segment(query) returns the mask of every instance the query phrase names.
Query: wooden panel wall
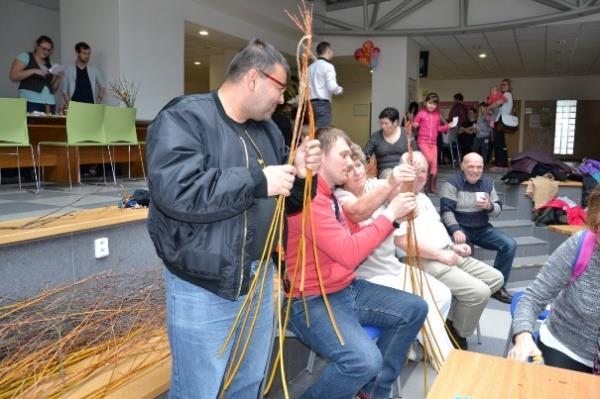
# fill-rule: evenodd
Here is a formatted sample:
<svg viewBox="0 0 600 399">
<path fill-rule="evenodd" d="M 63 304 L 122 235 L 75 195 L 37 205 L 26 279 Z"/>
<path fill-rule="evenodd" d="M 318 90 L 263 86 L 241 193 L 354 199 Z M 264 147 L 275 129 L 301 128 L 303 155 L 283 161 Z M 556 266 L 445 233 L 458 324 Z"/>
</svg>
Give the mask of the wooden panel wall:
<svg viewBox="0 0 600 399">
<path fill-rule="evenodd" d="M 574 153 L 574 158 L 578 160 L 585 158 L 590 158 L 600 160 L 600 100 L 580 100 L 577 104 L 577 114 Z"/>
</svg>

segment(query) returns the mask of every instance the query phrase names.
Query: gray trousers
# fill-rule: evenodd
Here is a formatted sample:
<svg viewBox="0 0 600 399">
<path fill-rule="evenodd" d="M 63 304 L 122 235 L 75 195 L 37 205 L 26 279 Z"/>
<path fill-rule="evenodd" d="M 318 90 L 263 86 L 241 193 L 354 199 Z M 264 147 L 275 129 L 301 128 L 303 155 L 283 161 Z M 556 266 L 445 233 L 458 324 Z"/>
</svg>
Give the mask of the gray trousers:
<svg viewBox="0 0 600 399">
<path fill-rule="evenodd" d="M 331 101 L 311 101 L 315 117 L 315 124 L 316 128 L 331 127 Z"/>
<path fill-rule="evenodd" d="M 448 316 L 459 335 L 466 338 L 472 335 L 487 304 L 491 295 L 503 286 L 503 276 L 498 270 L 472 257 L 463 257 L 456 266 L 449 266 L 437 261 L 424 259 L 423 263 L 425 272 L 431 275 L 447 286 L 452 294 L 452 304 Z"/>
<path fill-rule="evenodd" d="M 477 137 L 474 140 L 472 151 L 479 153 L 484 159 L 484 166 L 485 164 L 486 166 L 489 161 L 488 150 L 489 150 L 490 142 L 490 138 L 488 137 L 485 138 Z"/>
</svg>

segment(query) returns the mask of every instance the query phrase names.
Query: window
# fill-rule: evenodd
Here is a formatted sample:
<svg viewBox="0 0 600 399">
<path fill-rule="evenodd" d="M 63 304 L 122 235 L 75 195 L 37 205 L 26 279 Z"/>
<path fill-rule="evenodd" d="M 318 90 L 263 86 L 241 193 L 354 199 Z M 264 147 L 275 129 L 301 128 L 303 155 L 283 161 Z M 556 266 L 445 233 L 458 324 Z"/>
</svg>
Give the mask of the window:
<svg viewBox="0 0 600 399">
<path fill-rule="evenodd" d="M 556 105 L 556 118 L 554 142 L 554 154 L 561 155 L 572 155 L 574 152 L 574 142 L 577 104 L 577 100 L 557 100 Z"/>
</svg>

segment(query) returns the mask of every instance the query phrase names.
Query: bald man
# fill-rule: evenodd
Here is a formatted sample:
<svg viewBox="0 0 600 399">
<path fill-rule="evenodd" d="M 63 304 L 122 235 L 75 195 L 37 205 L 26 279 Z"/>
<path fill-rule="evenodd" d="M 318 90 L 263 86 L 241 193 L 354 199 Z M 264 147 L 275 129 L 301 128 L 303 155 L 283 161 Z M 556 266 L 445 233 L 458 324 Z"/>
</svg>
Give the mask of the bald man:
<svg viewBox="0 0 600 399">
<path fill-rule="evenodd" d="M 479 154 L 472 152 L 465 155 L 461 164 L 462 172 L 452 177 L 442 186 L 440 206 L 443 223 L 453 237 L 455 244 L 470 242 L 486 249 L 498 251 L 493 266 L 504 275 L 504 286 L 491 296 L 504 303 L 511 303 L 512 297 L 505 287 L 509 277 L 516 252 L 517 245 L 514 239 L 501 230 L 493 227 L 489 222 L 489 217 L 498 217 L 502 210 L 502 205 L 496 192 L 492 178 L 483 177 L 483 159 Z"/>
</svg>

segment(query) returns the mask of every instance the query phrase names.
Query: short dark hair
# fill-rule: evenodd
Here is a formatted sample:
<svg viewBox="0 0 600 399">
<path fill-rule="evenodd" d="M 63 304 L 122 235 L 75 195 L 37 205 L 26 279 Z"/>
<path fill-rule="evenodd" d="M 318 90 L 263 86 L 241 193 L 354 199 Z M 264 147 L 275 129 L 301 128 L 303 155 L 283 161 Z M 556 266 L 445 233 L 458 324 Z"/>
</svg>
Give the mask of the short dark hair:
<svg viewBox="0 0 600 399">
<path fill-rule="evenodd" d="M 340 138 L 345 140 L 349 147 L 352 145 L 352 141 L 346 133 L 340 129 L 332 127 L 319 128 L 316 133 L 316 137 L 319 141 L 321 146 L 322 152 L 325 154 L 330 152 L 335 142 Z"/>
<path fill-rule="evenodd" d="M 331 48 L 331 47 L 330 43 L 326 41 L 323 41 L 319 43 L 316 48 L 317 56 L 320 56 L 324 54 L 327 49 Z"/>
<path fill-rule="evenodd" d="M 225 80 L 232 81 L 238 81 L 249 69 L 254 69 L 266 72 L 271 72 L 278 63 L 285 69 L 289 78 L 290 75 L 290 68 L 287 61 L 279 51 L 272 45 L 258 38 L 253 38 L 249 43 L 236 54 L 229 65 L 225 76 Z"/>
<path fill-rule="evenodd" d="M 54 44 L 51 38 L 45 35 L 40 35 L 36 41 L 36 46 L 40 46 L 41 44 L 45 42 L 50 44 L 52 47 L 53 49 L 54 45 Z"/>
<path fill-rule="evenodd" d="M 460 93 L 456 93 L 456 95 L 455 93 L 453 97 L 454 99 L 454 100 L 462 102 L 463 100 L 464 102 L 464 98 L 462 94 Z"/>
<path fill-rule="evenodd" d="M 90 47 L 87 43 L 83 42 L 78 42 L 75 46 L 75 50 L 78 54 L 79 53 L 83 50 L 89 50 L 90 48 Z"/>
<path fill-rule="evenodd" d="M 472 112 L 477 113 L 477 109 L 473 107 L 471 108 L 469 108 L 468 111 L 474 111 Z"/>
<path fill-rule="evenodd" d="M 440 103 L 439 102 L 439 97 L 437 93 L 433 92 L 432 92 L 428 94 L 427 95 L 425 98 L 425 102 L 432 102 L 436 104 Z"/>
<path fill-rule="evenodd" d="M 383 109 L 379 115 L 379 119 L 381 119 L 385 118 L 391 121 L 392 122 L 398 121 L 399 119 L 399 110 L 393 107 L 385 107 L 387 108 Z"/>
<path fill-rule="evenodd" d="M 416 102 L 414 101 L 410 103 L 408 107 L 408 112 L 412 115 L 414 116 L 419 110 L 419 104 Z"/>
</svg>

